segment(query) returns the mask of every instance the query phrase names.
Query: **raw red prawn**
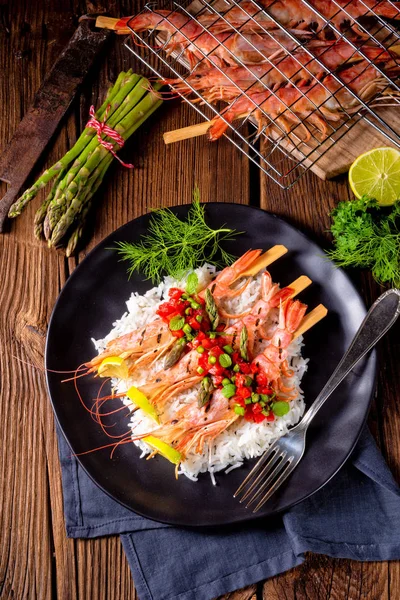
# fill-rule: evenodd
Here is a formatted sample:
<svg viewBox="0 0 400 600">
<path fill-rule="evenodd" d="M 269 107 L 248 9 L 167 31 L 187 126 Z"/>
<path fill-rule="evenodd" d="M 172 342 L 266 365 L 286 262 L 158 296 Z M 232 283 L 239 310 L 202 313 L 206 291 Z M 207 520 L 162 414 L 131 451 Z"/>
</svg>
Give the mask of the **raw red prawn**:
<svg viewBox="0 0 400 600">
<path fill-rule="evenodd" d="M 327 25 L 326 20 L 332 22 L 339 31 L 345 26 L 361 37 L 368 37 L 364 31 L 354 21 L 362 16 L 373 14 L 392 19 L 399 19 L 399 11 L 390 1 L 362 0 L 310 0 L 310 4 L 325 18 L 319 17 L 317 13 L 308 7 L 300 0 L 260 0 L 261 5 L 282 24 L 291 27 L 313 28 L 317 32 L 322 31 Z"/>
<path fill-rule="evenodd" d="M 279 389 L 279 384 L 281 376 L 282 363 L 285 363 L 284 368 L 287 372 L 287 359 L 288 353 L 287 349 L 293 339 L 293 335 L 301 323 L 307 310 L 307 306 L 298 300 L 288 300 L 281 304 L 279 310 L 279 320 L 278 325 L 272 336 L 270 343 L 264 351 L 253 359 L 253 363 L 258 366 L 267 377 L 269 381 L 274 387 Z"/>
<path fill-rule="evenodd" d="M 269 30 L 273 30 L 277 31 L 279 29 L 273 19 L 262 9 L 251 2 L 244 1 L 238 6 L 234 5 L 225 12 L 220 17 L 218 13 L 207 14 L 203 14 L 196 17 L 199 22 L 211 32 L 216 33 L 223 33 L 228 32 L 235 28 L 241 32 L 258 33 L 262 33 Z M 291 33 L 300 36 L 308 34 L 302 29 L 298 29 L 290 28 Z M 282 1 L 278 4 L 282 5 Z"/>
<path fill-rule="evenodd" d="M 278 125 L 286 134 L 296 128 L 296 134 L 306 142 L 310 138 L 310 134 L 305 124 L 307 122 L 315 126 L 321 133 L 324 138 L 327 133 L 327 121 L 339 121 L 345 113 L 356 112 L 360 106 L 359 102 L 332 74 L 323 79 L 323 86 L 319 83 L 303 87 L 301 91 L 290 87 L 279 88 L 273 96 L 269 91 L 251 93 L 247 92 L 246 97 L 240 96 L 222 113 L 224 118 L 218 117 L 209 130 L 209 138 L 213 141 L 220 138 L 234 120 L 245 115 L 253 114 L 260 129 Z M 370 99 L 380 91 L 387 88 L 388 83 L 374 67 L 368 65 L 365 60 L 341 72 L 339 78 L 364 100 Z M 386 71 L 399 69 L 397 65 L 391 66 L 387 64 Z M 232 101 L 232 91 L 228 90 L 227 99 Z M 236 95 L 241 93 L 237 90 Z"/>
<path fill-rule="evenodd" d="M 219 65 L 224 61 L 228 64 L 236 64 L 232 54 L 224 47 L 223 43 L 230 34 L 222 34 L 216 38 L 205 30 L 202 25 L 186 15 L 177 11 L 160 10 L 152 11 L 148 10 L 136 16 L 120 20 L 115 27 L 127 33 L 131 30 L 125 26 L 129 20 L 129 26 L 133 31 L 140 32 L 147 30 L 155 30 L 165 32 L 170 36 L 167 42 L 162 47 L 170 53 L 176 50 L 184 50 L 192 67 L 197 61 L 210 60 Z"/>
<path fill-rule="evenodd" d="M 212 101 L 212 90 L 214 90 L 216 100 L 221 99 L 221 88 L 225 88 L 222 93 L 227 95 L 229 90 L 234 91 L 236 86 L 242 90 L 262 91 L 266 88 L 274 90 L 289 81 L 299 86 L 304 85 L 316 78 L 320 79 L 327 74 L 321 62 L 333 71 L 348 61 L 354 62 L 363 60 L 363 56 L 355 51 L 352 46 L 344 41 L 338 42 L 326 42 L 323 46 L 310 44 L 315 54 L 319 57 L 319 61 L 312 59 L 306 51 L 302 50 L 297 51 L 291 56 L 287 56 L 276 62 L 276 66 L 263 64 L 240 67 L 234 67 L 198 69 L 184 79 L 164 79 L 162 83 L 171 85 L 178 94 L 190 94 L 193 88 L 198 91 L 208 91 L 207 100 Z M 368 58 L 376 63 L 394 62 L 390 53 L 374 46 L 363 45 L 361 49 Z"/>
</svg>

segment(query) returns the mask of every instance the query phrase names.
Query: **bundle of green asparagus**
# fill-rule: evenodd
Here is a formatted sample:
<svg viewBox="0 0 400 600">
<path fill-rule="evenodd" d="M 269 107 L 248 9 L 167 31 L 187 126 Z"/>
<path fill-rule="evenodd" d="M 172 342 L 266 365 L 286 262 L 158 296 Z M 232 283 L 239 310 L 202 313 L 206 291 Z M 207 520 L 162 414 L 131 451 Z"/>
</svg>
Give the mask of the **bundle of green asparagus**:
<svg viewBox="0 0 400 600">
<path fill-rule="evenodd" d="M 104 146 L 98 138 L 99 132 L 93 127 L 86 127 L 74 146 L 65 156 L 45 172 L 41 176 L 10 208 L 9 217 L 13 218 L 19 215 L 27 205 L 46 184 L 55 178 L 53 187 L 36 213 L 34 223 L 34 233 L 37 238 L 45 237 L 50 247 L 66 246 L 67 257 L 73 254 L 83 233 L 87 216 L 93 201 L 93 196 L 97 190 L 120 145 L 111 137 L 101 134 L 101 139 L 109 143 L 111 150 Z M 94 121 L 104 123 L 125 141 L 133 134 L 136 130 L 162 103 L 157 94 L 150 90 L 149 80 L 130 71 L 120 73 L 115 83 L 109 90 L 104 102 L 94 115 Z"/>
</svg>

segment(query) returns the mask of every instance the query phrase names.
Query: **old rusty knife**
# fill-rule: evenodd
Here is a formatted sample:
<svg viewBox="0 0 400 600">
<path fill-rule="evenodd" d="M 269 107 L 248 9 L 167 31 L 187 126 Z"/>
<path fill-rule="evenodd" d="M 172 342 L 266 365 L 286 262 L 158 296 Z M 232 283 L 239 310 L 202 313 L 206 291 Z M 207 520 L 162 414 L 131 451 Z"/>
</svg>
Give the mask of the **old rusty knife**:
<svg viewBox="0 0 400 600">
<path fill-rule="evenodd" d="M 0 232 L 4 232 L 4 226 L 10 206 L 15 200 L 34 166 L 51 138 L 74 97 L 79 87 L 110 34 L 107 30 L 93 31 L 92 20 L 84 20 L 80 24 L 68 44 L 59 57 L 36 94 L 33 103 L 17 128 L 15 133 L 0 160 L 0 179 L 9 184 L 6 194 L 0 201 Z"/>
</svg>

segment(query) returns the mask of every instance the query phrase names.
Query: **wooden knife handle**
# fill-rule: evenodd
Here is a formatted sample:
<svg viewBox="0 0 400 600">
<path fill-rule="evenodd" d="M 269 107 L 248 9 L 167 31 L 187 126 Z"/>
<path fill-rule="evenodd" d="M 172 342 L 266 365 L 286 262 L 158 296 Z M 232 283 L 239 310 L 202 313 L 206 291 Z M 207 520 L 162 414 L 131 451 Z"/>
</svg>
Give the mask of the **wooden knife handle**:
<svg viewBox="0 0 400 600">
<path fill-rule="evenodd" d="M 10 187 L 5 195 L 0 201 L 0 232 L 4 231 L 4 224 L 10 207 L 15 200 L 34 166 L 46 147 L 51 138 L 98 54 L 106 41 L 112 33 L 107 30 L 93 31 L 91 22 L 87 20 L 81 22 L 68 44 L 59 57 L 36 94 L 33 103 L 17 128 L 8 146 L 0 159 L 0 179 L 9 183 Z"/>
</svg>

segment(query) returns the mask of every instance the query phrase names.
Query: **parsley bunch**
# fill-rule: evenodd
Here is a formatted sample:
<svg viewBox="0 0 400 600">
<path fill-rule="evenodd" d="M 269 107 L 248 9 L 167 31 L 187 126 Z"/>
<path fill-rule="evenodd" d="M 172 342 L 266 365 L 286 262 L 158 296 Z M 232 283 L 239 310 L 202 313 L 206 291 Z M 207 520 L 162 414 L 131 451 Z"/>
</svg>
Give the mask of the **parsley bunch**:
<svg viewBox="0 0 400 600">
<path fill-rule="evenodd" d="M 381 207 L 374 199 L 364 196 L 358 200 L 340 202 L 337 207 L 332 213 L 332 225 L 330 230 L 334 238 L 334 249 L 327 254 L 340 266 L 369 268 L 376 281 L 381 284 L 388 283 L 396 287 L 400 287 L 400 234 L 399 230 L 400 216 L 400 201 L 396 202 L 391 208 Z"/>
</svg>

